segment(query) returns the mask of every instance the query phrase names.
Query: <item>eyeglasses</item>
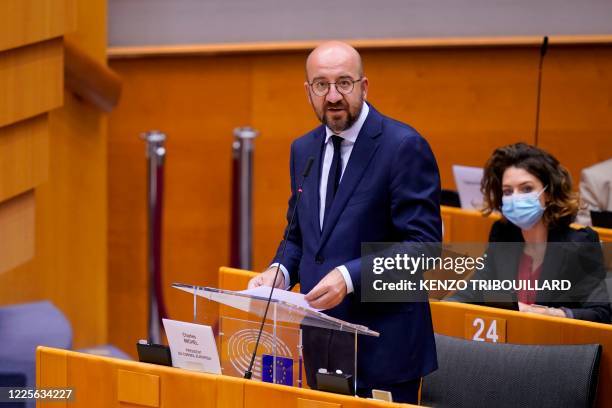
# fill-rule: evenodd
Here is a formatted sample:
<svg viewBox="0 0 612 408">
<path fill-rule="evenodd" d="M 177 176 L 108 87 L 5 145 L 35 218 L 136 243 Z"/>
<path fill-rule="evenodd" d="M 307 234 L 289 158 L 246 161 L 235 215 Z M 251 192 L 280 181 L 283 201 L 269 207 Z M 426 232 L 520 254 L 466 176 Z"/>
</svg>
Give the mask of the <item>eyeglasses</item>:
<svg viewBox="0 0 612 408">
<path fill-rule="evenodd" d="M 327 95 L 330 89 L 330 85 L 334 85 L 337 91 L 341 94 L 345 95 L 349 94 L 353 91 L 355 83 L 360 81 L 364 78 L 360 78 L 356 80 L 352 80 L 351 78 L 344 78 L 334 82 L 330 82 L 323 80 L 318 79 L 309 84 L 310 87 L 315 95 L 322 97 Z"/>
</svg>

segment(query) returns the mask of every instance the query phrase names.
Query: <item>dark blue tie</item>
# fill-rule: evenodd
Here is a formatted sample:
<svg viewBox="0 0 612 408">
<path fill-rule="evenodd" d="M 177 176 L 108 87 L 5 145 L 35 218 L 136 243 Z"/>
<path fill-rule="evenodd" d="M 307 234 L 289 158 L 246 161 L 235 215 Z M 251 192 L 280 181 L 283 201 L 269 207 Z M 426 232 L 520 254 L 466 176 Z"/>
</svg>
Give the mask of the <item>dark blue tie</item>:
<svg viewBox="0 0 612 408">
<path fill-rule="evenodd" d="M 334 135 L 331 138 L 334 150 L 332 162 L 329 170 L 327 184 L 325 207 L 324 216 L 324 222 L 327 218 L 340 181 L 342 170 L 341 152 L 340 150 L 342 139 L 340 136 Z"/>
</svg>

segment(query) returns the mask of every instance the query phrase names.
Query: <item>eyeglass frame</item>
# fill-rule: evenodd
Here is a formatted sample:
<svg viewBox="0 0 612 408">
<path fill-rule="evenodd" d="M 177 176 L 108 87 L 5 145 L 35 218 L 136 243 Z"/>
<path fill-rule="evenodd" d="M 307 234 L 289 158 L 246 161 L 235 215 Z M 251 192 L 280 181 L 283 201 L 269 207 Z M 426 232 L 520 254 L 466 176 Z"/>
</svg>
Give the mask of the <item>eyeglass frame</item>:
<svg viewBox="0 0 612 408">
<path fill-rule="evenodd" d="M 359 82 L 366 78 L 363 76 L 358 79 L 353 80 L 351 77 L 347 76 L 347 77 L 340 79 L 343 80 L 349 80 L 352 84 L 351 90 L 345 93 L 339 90 L 337 86 L 338 81 L 332 82 L 327 82 L 328 88 L 324 94 L 320 95 L 313 89 L 313 84 L 320 79 L 316 79 L 311 82 L 307 82 L 311 91 L 317 96 L 324 97 L 328 95 L 331 89 L 331 85 L 333 84 L 337 92 L 342 95 L 348 95 L 352 93 L 354 89 L 356 82 Z"/>
</svg>

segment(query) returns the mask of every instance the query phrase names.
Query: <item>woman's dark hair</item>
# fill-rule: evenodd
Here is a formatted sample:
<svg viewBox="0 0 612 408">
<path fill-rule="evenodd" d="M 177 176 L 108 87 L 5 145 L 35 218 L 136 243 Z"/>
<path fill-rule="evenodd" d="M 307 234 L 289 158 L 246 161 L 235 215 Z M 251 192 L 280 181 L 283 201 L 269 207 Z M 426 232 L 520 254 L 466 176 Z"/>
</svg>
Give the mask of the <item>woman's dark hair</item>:
<svg viewBox="0 0 612 408">
<path fill-rule="evenodd" d="M 571 178 L 567 170 L 561 165 L 557 159 L 547 152 L 539 148 L 523 143 L 517 143 L 496 149 L 485 165 L 484 173 L 481 185 L 481 191 L 484 196 L 484 204 L 483 213 L 487 215 L 496 210 L 501 212 L 503 191 L 502 186 L 503 175 L 507 168 L 512 167 L 523 169 L 540 180 L 544 186 L 547 186 L 546 192 L 548 199 L 543 216 L 544 222 L 551 225 L 564 226 L 573 222 L 579 209 L 579 200 L 577 194 L 573 192 Z"/>
</svg>

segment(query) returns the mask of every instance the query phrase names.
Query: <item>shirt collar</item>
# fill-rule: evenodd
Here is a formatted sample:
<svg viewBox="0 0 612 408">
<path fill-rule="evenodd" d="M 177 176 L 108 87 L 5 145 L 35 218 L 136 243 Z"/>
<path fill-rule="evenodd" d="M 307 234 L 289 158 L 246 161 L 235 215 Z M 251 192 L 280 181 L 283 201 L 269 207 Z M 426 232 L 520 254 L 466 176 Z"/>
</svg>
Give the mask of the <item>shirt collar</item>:
<svg viewBox="0 0 612 408">
<path fill-rule="evenodd" d="M 360 114 L 356 122 L 349 128 L 339 133 L 339 135 L 345 140 L 355 143 L 360 131 L 364 124 L 370 110 L 368 105 L 364 100 Z M 326 135 L 325 144 L 329 141 L 330 137 L 336 134 L 330 128 L 326 126 Z"/>
</svg>

